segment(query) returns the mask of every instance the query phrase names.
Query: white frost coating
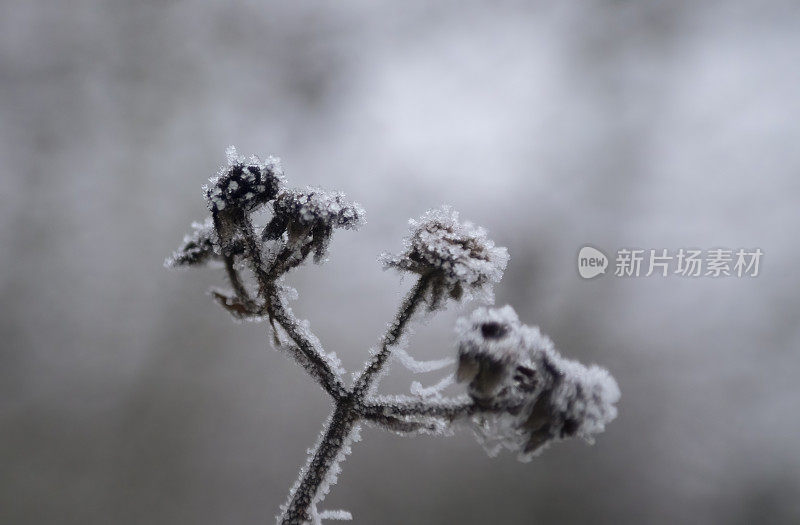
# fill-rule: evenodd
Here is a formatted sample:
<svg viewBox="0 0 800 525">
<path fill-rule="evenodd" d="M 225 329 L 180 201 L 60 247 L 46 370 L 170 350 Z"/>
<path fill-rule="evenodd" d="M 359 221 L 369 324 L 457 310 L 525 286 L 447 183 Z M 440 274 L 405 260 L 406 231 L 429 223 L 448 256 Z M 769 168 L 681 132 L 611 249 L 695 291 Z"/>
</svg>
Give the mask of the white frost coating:
<svg viewBox="0 0 800 525">
<path fill-rule="evenodd" d="M 444 377 L 440 381 L 429 387 L 422 387 L 421 383 L 416 381 L 412 382 L 410 390 L 412 394 L 420 396 L 424 398 L 434 397 L 438 397 L 443 390 L 455 382 L 455 376 L 451 373 Z"/>
<path fill-rule="evenodd" d="M 284 182 L 283 172 L 279 159 L 271 156 L 264 162 L 256 156 L 251 156 L 248 160 L 238 154 L 235 147 L 229 146 L 226 150 L 226 164 L 218 171 L 217 175 L 209 179 L 209 184 L 203 187 L 207 202 L 212 213 L 217 214 L 229 209 L 250 211 L 263 204 L 275 198 Z"/>
<path fill-rule="evenodd" d="M 346 374 L 346 370 L 343 366 L 341 361 L 335 351 L 329 352 L 323 352 L 323 358 L 328 364 L 333 371 L 336 376 L 340 378 Z"/>
<path fill-rule="evenodd" d="M 348 229 L 355 230 L 365 223 L 365 211 L 358 203 L 347 201 L 344 193 L 327 191 L 317 188 L 308 187 L 304 190 L 294 189 L 282 189 L 272 204 L 273 210 L 273 217 L 264 229 L 263 236 L 264 240 L 278 240 L 287 234 L 287 245 L 299 262 L 309 253 L 303 249 L 314 248 L 314 262 L 319 263 L 324 262 L 330 240 L 334 229 Z"/>
<path fill-rule="evenodd" d="M 175 268 L 202 265 L 220 259 L 219 254 L 217 235 L 214 229 L 213 222 L 210 217 L 203 222 L 193 222 L 191 225 L 193 231 L 189 234 L 185 235 L 181 247 L 165 260 L 164 266 L 168 268 Z"/>
<path fill-rule="evenodd" d="M 333 411 L 292 488 L 279 522 L 292 523 L 305 520 L 321 524 L 323 519 L 353 519 L 345 510 L 319 511 L 317 507 L 338 479 L 342 462 L 351 451 L 352 443 L 360 439 L 360 424 L 365 422 L 402 435 L 451 433 L 457 426 L 469 424 L 491 456 L 507 447 L 526 461 L 550 443 L 573 435 L 591 441 L 617 414 L 618 386 L 606 370 L 563 358 L 538 328 L 522 325 L 512 308 L 478 309 L 472 316 L 458 321 L 458 368 L 428 387 L 413 381 L 410 396 L 367 398 L 388 369 L 386 361 L 392 354 L 410 371 L 420 373 L 443 369 L 455 363 L 451 358 L 418 362 L 403 348 L 415 324 L 453 299 L 457 304 L 476 297 L 491 300 L 493 283 L 500 281 L 508 259 L 507 249 L 495 246 L 484 229 L 459 220 L 458 214 L 449 207 L 429 211 L 412 222 L 402 255 L 382 255 L 383 266 L 420 275 L 377 348 L 370 351 L 372 358 L 351 388 L 347 388 L 339 377 L 345 373 L 337 354 L 325 351 L 307 321 L 298 320 L 285 304 L 297 293 L 283 284 L 283 277 L 312 255 L 315 262 L 323 261 L 334 229 L 357 229 L 364 221 L 364 211 L 359 204 L 347 201 L 344 194 L 312 188 L 286 189 L 279 161 L 271 156 L 265 163 L 256 157 L 244 158 L 231 146 L 226 152 L 227 163 L 204 189 L 211 216 L 204 224 L 197 224 L 167 265 L 186 266 L 216 261 L 224 266 L 233 292 L 211 291 L 212 296 L 236 319 L 268 320 L 275 331 L 274 345 L 302 365 L 333 399 Z M 468 383 L 467 395 L 446 399 L 440 394 L 456 380 Z M 256 228 L 253 215 L 270 211 L 274 212 L 265 226 Z"/>
<path fill-rule="evenodd" d="M 284 283 L 279 283 L 277 286 L 278 293 L 280 293 L 284 300 L 289 301 L 298 300 L 299 296 L 297 289 Z"/>
<path fill-rule="evenodd" d="M 360 430 L 361 424 L 355 425 L 343 442 L 331 466 L 322 481 L 313 499 L 309 512 L 312 517 L 312 523 L 318 523 L 325 513 L 317 513 L 317 505 L 322 502 L 332 486 L 336 483 L 341 469 L 340 465 L 352 451 L 352 444 L 361 440 Z M 282 515 L 288 507 L 292 498 L 298 489 L 313 460 L 314 454 L 321 444 L 326 434 L 326 429 L 331 425 L 333 413 L 327 419 L 325 424 L 315 443 L 315 445 L 307 450 L 308 455 L 306 463 L 289 491 L 289 499 L 280 507 L 281 513 L 276 518 L 277 523 L 281 522 Z M 349 519 L 328 517 L 327 519 Z M 331 511 L 335 512 L 347 512 L 345 511 Z"/>
<path fill-rule="evenodd" d="M 327 428 L 331 423 L 333 414 L 330 414 L 326 420 L 322 431 L 319 435 L 313 447 L 307 449 L 308 455 L 306 463 L 301 469 L 295 481 L 290 489 L 288 498 L 286 502 L 280 506 L 280 513 L 276 517 L 276 523 L 280 524 L 282 515 L 289 506 L 292 499 L 299 487 L 310 466 L 313 459 L 313 451 L 317 449 L 323 441 Z M 315 508 L 314 504 L 311 508 Z"/>
<path fill-rule="evenodd" d="M 328 520 L 349 521 L 353 519 L 352 514 L 345 510 L 328 510 L 317 512 L 316 505 L 312 504 L 310 509 L 311 521 L 312 525 L 322 525 L 322 520 L 326 519 Z"/>
<path fill-rule="evenodd" d="M 262 163 L 261 159 L 255 155 L 251 155 L 248 160 L 243 156 L 238 154 L 237 149 L 234 145 L 229 145 L 225 151 L 227 167 L 248 163 L 254 165 L 258 165 L 260 164 L 268 168 L 273 172 L 278 174 L 283 175 L 283 170 L 280 158 L 271 155 Z M 256 180 L 253 175 L 249 180 Z"/>
<path fill-rule="evenodd" d="M 298 331 L 300 331 L 304 338 L 310 342 L 337 377 L 342 377 L 346 372 L 341 361 L 335 352 L 326 352 L 323 348 L 321 343 L 311 330 L 309 320 L 300 320 L 298 324 Z M 289 311 L 291 310 L 287 307 L 286 307 Z"/>
<path fill-rule="evenodd" d="M 232 166 L 238 163 L 244 163 L 244 158 L 238 155 L 236 147 L 234 145 L 230 145 L 226 148 L 225 152 L 227 164 L 228 166 Z"/>
<path fill-rule="evenodd" d="M 285 189 L 278 196 L 273 206 L 276 215 L 285 216 L 296 223 L 309 226 L 323 226 L 350 229 L 356 229 L 365 223 L 366 211 L 356 202 L 347 202 L 345 193 L 333 191 L 328 191 L 318 188 L 309 186 L 302 190 L 296 189 Z"/>
<path fill-rule="evenodd" d="M 586 366 L 576 361 L 563 359 L 557 363 L 565 377 L 553 391 L 551 402 L 554 409 L 564 414 L 566 418 L 578 421 L 580 425 L 575 433 L 589 442 L 593 442 L 594 435 L 605 431 L 605 425 L 617 417 L 617 409 L 614 405 L 620 399 L 620 391 L 616 382 L 607 370 L 596 365 Z"/>
<path fill-rule="evenodd" d="M 414 373 L 425 373 L 440 370 L 448 366 L 455 364 L 456 360 L 453 358 L 445 358 L 436 360 L 422 361 L 418 361 L 405 350 L 401 345 L 392 352 L 392 357 L 398 360 L 405 368 Z"/>
<path fill-rule="evenodd" d="M 506 248 L 496 246 L 487 236 L 486 230 L 469 222 L 459 222 L 459 214 L 447 205 L 439 209 L 428 210 L 419 220 L 409 220 L 411 233 L 404 241 L 406 251 L 400 255 L 382 254 L 380 260 L 385 268 L 392 268 L 424 275 L 434 272 L 435 276 L 429 304 L 432 309 L 438 308 L 446 295 L 456 300 L 476 298 L 489 302 L 493 300 L 492 284 L 500 281 L 509 257 Z"/>
<path fill-rule="evenodd" d="M 522 400 L 523 408 L 514 413 L 480 414 L 473 417 L 474 430 L 488 454 L 493 455 L 503 448 L 518 452 L 520 460 L 527 461 L 550 443 L 571 436 L 581 437 L 590 443 L 618 413 L 615 404 L 621 396 L 616 382 L 606 370 L 595 365 L 587 366 L 561 356 L 555 349 L 551 340 L 542 334 L 538 328 L 522 325 L 511 306 L 498 309 L 479 308 L 468 318 L 459 319 L 456 326 L 459 344 L 459 358 L 458 379 L 469 382 L 468 391 L 471 397 L 482 402 L 494 402 L 512 399 Z"/>
<path fill-rule="evenodd" d="M 455 329 L 458 336 L 460 357 L 466 354 L 478 353 L 497 360 L 509 362 L 517 362 L 525 356 L 525 349 L 533 344 L 537 349 L 548 342 L 535 339 L 537 335 L 527 333 L 522 330 L 522 326 L 513 308 L 508 305 L 499 309 L 479 308 L 468 318 L 458 318 Z M 524 338 L 534 336 L 526 341 Z M 538 333 L 538 327 L 533 329 Z"/>
<path fill-rule="evenodd" d="M 313 501 L 314 506 L 322 502 L 332 486 L 338 481 L 338 476 L 341 471 L 341 464 L 352 451 L 352 444 L 360 441 L 361 437 L 360 433 L 361 429 L 361 424 L 355 424 L 350 433 L 344 438 L 343 443 L 326 475 L 321 483 Z"/>
<path fill-rule="evenodd" d="M 521 442 L 524 442 L 525 435 L 523 431 L 518 428 L 518 422 L 516 417 L 508 414 L 499 414 L 492 417 L 477 417 L 472 418 L 472 429 L 476 439 L 490 457 L 496 457 L 503 448 L 514 451 L 519 449 Z"/>
</svg>

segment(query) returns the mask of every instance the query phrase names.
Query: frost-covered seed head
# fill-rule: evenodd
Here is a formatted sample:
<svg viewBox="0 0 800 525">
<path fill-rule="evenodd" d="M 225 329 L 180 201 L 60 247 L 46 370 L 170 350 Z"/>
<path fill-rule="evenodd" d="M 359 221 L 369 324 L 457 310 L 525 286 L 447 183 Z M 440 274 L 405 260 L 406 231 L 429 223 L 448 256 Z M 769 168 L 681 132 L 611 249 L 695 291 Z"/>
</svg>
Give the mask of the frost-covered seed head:
<svg viewBox="0 0 800 525">
<path fill-rule="evenodd" d="M 298 362 L 334 399 L 336 406 L 310 460 L 294 486 L 279 518 L 281 523 L 320 522 L 321 518 L 350 519 L 346 511 L 317 512 L 317 505 L 336 481 L 342 459 L 350 452 L 351 443 L 358 440 L 361 419 L 399 433 L 445 433 L 456 421 L 469 417 L 478 436 L 491 455 L 504 445 L 526 459 L 549 443 L 574 435 L 590 440 L 616 417 L 619 388 L 607 371 L 594 365 L 589 367 L 561 357 L 538 328 L 522 325 L 512 307 L 476 310 L 469 318 L 458 320 L 458 365 L 456 380 L 468 383 L 469 398 L 443 399 L 439 393 L 452 383 L 452 373 L 428 389 L 415 382 L 411 388 L 412 398 L 397 397 L 384 403 L 368 397 L 371 377 L 379 373 L 421 302 L 433 311 L 449 299 L 491 294 L 491 284 L 500 280 L 509 256 L 504 248 L 496 247 L 482 228 L 458 221 L 458 214 L 448 207 L 430 211 L 417 221 L 411 221 L 411 234 L 405 241 L 406 252 L 398 256 L 382 255 L 383 265 L 423 276 L 403 303 L 400 312 L 362 374 L 354 377 L 354 388 L 347 389 L 339 377 L 345 372 L 335 353 L 326 353 L 306 322 L 297 320 L 285 303 L 297 293 L 281 285 L 280 276 L 302 263 L 313 249 L 317 263 L 323 258 L 334 228 L 357 229 L 364 221 L 364 210 L 341 193 L 309 188 L 303 191 L 284 189 L 282 172 L 276 158 L 263 163 L 254 157 L 247 161 L 228 148 L 228 165 L 204 190 L 212 216 L 203 224 L 193 224 L 194 231 L 165 264 L 169 266 L 193 266 L 215 259 L 223 260 L 233 292 L 211 290 L 211 295 L 237 320 L 269 321 L 274 330 L 275 344 Z M 274 215 L 261 234 L 262 240 L 277 241 L 266 249 L 256 236 L 250 213 L 269 202 Z M 405 354 L 408 368 L 420 372 L 452 365 L 452 358 L 422 364 Z M 239 274 L 248 262 L 258 290 Z M 394 355 L 406 353 L 399 347 Z"/>
<path fill-rule="evenodd" d="M 508 259 L 507 250 L 494 244 L 486 235 L 487 231 L 468 222 L 460 222 L 457 212 L 446 206 L 425 213 L 420 219 L 410 221 L 411 234 L 404 241 L 406 249 L 402 255 L 383 254 L 380 259 L 385 268 L 392 268 L 424 275 L 433 275 L 430 303 L 431 308 L 438 307 L 447 296 L 460 301 L 465 291 L 491 297 L 491 284 L 500 281 Z"/>
<path fill-rule="evenodd" d="M 275 240 L 287 232 L 289 245 L 301 245 L 310 239 L 315 252 L 315 262 L 319 262 L 324 258 L 330 238 L 334 229 L 356 229 L 365 223 L 365 211 L 358 203 L 347 201 L 344 193 L 328 191 L 317 188 L 308 187 L 304 190 L 288 189 L 281 191 L 273 203 L 273 218 L 264 229 L 263 236 L 266 240 Z"/>
<path fill-rule="evenodd" d="M 365 212 L 358 203 L 347 201 L 344 192 L 326 191 L 319 188 L 308 187 L 304 190 L 288 189 L 280 193 L 274 204 L 275 215 L 283 217 L 290 222 L 298 226 L 313 227 L 325 227 L 349 229 L 356 229 L 364 223 Z"/>
<path fill-rule="evenodd" d="M 458 349 L 459 363 L 456 374 L 459 381 L 469 381 L 468 389 L 471 396 L 477 400 L 485 400 L 491 398 L 510 382 L 511 374 L 522 357 L 521 351 L 522 345 L 517 332 L 521 324 L 512 308 L 507 306 L 501 309 L 491 309 L 481 308 L 475 311 L 469 319 L 460 319 L 457 324 L 459 339 Z"/>
<path fill-rule="evenodd" d="M 487 321 L 480 324 L 480 328 L 482 336 L 486 340 L 502 339 L 509 331 L 509 327 L 501 322 L 493 321 Z"/>
<path fill-rule="evenodd" d="M 278 158 L 270 157 L 264 162 L 254 156 L 247 160 L 237 154 L 235 148 L 231 146 L 226 152 L 228 162 L 226 167 L 221 170 L 218 175 L 210 180 L 210 184 L 205 187 L 205 194 L 210 209 L 214 214 L 223 213 L 250 212 L 258 206 L 274 199 L 277 195 L 283 183 L 283 172 Z"/>
<path fill-rule="evenodd" d="M 606 370 L 594 365 L 587 367 L 576 361 L 569 360 L 558 354 L 550 340 L 541 334 L 538 328 L 522 325 L 510 306 L 499 309 L 478 309 L 468 318 L 457 321 L 459 364 L 457 380 L 469 381 L 468 392 L 476 402 L 484 403 L 506 399 L 522 399 L 522 410 L 478 417 L 476 430 L 490 449 L 494 449 L 498 443 L 520 453 L 525 459 L 550 442 L 573 436 L 578 436 L 590 441 L 594 435 L 604 430 L 606 424 L 615 418 L 617 413 L 615 404 L 619 398 L 619 387 Z"/>
<path fill-rule="evenodd" d="M 173 268 L 203 265 L 213 259 L 217 259 L 216 246 L 216 235 L 211 219 L 209 218 L 203 223 L 192 223 L 193 232 L 185 236 L 181 247 L 172 254 L 165 262 L 165 266 Z"/>
<path fill-rule="evenodd" d="M 551 376 L 551 387 L 543 391 L 530 406 L 528 415 L 522 426 L 529 436 L 523 451 L 531 454 L 550 441 L 576 436 L 592 441 L 594 435 L 605 430 L 605 425 L 616 417 L 617 411 L 615 406 L 620 394 L 616 383 L 606 370 L 594 365 L 588 367 L 576 361 L 568 360 L 557 355 L 548 357 L 551 366 L 557 370 L 556 375 Z"/>
</svg>

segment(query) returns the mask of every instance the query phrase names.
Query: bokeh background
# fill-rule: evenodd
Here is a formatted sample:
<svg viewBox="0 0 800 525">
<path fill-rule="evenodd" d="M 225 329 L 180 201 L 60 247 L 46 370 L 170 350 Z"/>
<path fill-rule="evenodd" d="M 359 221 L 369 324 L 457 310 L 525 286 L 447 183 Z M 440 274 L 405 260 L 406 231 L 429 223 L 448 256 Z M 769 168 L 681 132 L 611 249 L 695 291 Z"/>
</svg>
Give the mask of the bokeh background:
<svg viewBox="0 0 800 525">
<path fill-rule="evenodd" d="M 51 1 L 1 0 L 0 16 L 0 523 L 269 523 L 329 412 L 328 402 L 300 369 L 270 348 L 264 325 L 236 325 L 204 293 L 223 278 L 220 270 L 165 271 L 162 260 L 178 245 L 190 222 L 207 214 L 199 187 L 221 166 L 229 143 L 245 154 L 280 155 L 290 182 L 342 189 L 366 207 L 369 223 L 362 231 L 338 233 L 327 265 L 304 268 L 290 277 L 302 295 L 293 307 L 352 371 L 359 368 L 410 282 L 380 270 L 375 258 L 383 250 L 399 250 L 407 219 L 445 201 L 487 228 L 512 257 L 496 303 L 513 303 L 524 322 L 540 325 L 566 355 L 607 366 L 621 385 L 620 416 L 594 446 L 562 442 L 528 465 L 507 454 L 491 460 L 469 434 L 405 439 L 367 428 L 323 508 L 347 508 L 359 523 L 797 523 L 800 519 L 800 382 L 797 228 L 800 224 L 800 9 L 794 1 L 378 2 Z M 612 253 L 619 248 L 761 248 L 765 253 L 758 278 L 578 278 L 575 253 L 586 242 Z M 420 359 L 453 355 L 452 324 L 465 310 L 445 312 L 420 329 L 409 350 Z M 397 365 L 381 390 L 406 393 L 412 378 L 431 384 L 440 376 L 413 377 Z"/>
</svg>

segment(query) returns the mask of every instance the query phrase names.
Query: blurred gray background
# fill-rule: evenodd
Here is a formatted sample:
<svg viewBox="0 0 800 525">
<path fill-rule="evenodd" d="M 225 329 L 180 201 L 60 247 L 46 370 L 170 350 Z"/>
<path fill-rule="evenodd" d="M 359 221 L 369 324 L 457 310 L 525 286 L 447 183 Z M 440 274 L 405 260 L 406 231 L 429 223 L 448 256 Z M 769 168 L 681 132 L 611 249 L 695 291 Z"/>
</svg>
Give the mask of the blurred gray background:
<svg viewBox="0 0 800 525">
<path fill-rule="evenodd" d="M 291 183 L 341 189 L 367 209 L 369 223 L 362 231 L 337 233 L 328 265 L 304 268 L 289 279 L 302 293 L 294 308 L 351 370 L 359 368 L 411 281 L 381 271 L 375 259 L 382 250 L 399 250 L 407 219 L 445 201 L 487 228 L 512 257 L 496 303 L 514 305 L 525 323 L 540 325 L 565 355 L 608 366 L 621 384 L 620 416 L 591 448 L 577 441 L 559 444 L 528 465 L 507 454 L 490 460 L 471 436 L 405 439 L 367 428 L 323 508 L 347 508 L 359 523 L 787 523 L 800 521 L 800 383 L 797 228 L 800 224 L 800 9 L 796 2 L 589 1 L 585 2 L 134 2 L 1 0 L 0 13 L 0 523 L 271 523 L 329 410 L 328 402 L 301 370 L 270 348 L 264 325 L 236 325 L 204 293 L 224 276 L 217 270 L 166 272 L 161 263 L 206 209 L 199 187 L 222 165 L 227 144 L 246 154 L 279 154 Z M 574 259 L 585 242 L 612 253 L 619 248 L 760 248 L 765 252 L 759 278 L 578 278 Z M 421 359 L 453 355 L 452 325 L 461 310 L 441 314 L 419 331 L 408 350 Z M 412 376 L 396 365 L 381 390 L 406 393 Z"/>
</svg>

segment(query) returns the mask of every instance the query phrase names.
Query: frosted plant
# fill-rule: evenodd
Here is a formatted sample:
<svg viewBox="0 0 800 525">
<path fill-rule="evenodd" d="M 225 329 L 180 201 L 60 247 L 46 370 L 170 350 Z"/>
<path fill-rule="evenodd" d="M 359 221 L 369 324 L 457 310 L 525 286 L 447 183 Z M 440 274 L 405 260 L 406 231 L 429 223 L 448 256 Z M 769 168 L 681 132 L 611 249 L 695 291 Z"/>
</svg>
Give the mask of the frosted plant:
<svg viewBox="0 0 800 525">
<path fill-rule="evenodd" d="M 429 279 L 428 309 L 434 310 L 444 305 L 447 296 L 459 301 L 466 292 L 469 299 L 473 294 L 488 301 L 492 300 L 491 284 L 500 281 L 508 259 L 507 249 L 495 247 L 493 242 L 487 238 L 486 231 L 467 222 L 458 222 L 458 213 L 445 206 L 438 210 L 430 210 L 418 220 L 410 220 L 412 234 L 405 240 L 406 252 L 398 256 L 384 254 L 379 258 L 385 267 L 409 271 Z"/>
<path fill-rule="evenodd" d="M 221 256 L 215 251 L 216 241 L 216 234 L 212 220 L 209 218 L 202 223 L 196 222 L 192 224 L 193 233 L 185 235 L 183 245 L 164 263 L 169 267 L 179 267 L 200 265 L 213 260 L 222 260 Z"/>
<path fill-rule="evenodd" d="M 505 402 L 520 407 L 498 413 L 482 415 L 473 419 L 479 438 L 492 456 L 503 446 L 518 452 L 521 460 L 526 461 L 546 444 L 566 437 L 579 436 L 591 442 L 594 435 L 603 431 L 606 423 L 616 418 L 615 404 L 620 394 L 616 383 L 606 370 L 596 366 L 588 367 L 560 356 L 549 339 L 541 334 L 538 328 L 521 325 L 512 307 L 506 306 L 501 309 L 478 309 L 468 318 L 459 319 L 457 323 L 459 357 L 457 379 L 466 382 L 470 398 L 479 406 Z"/>
<path fill-rule="evenodd" d="M 410 221 L 411 231 L 402 254 L 380 256 L 383 266 L 414 274 L 417 279 L 363 368 L 348 385 L 343 378 L 345 373 L 335 353 L 326 352 L 306 321 L 297 318 L 287 304 L 297 293 L 284 283 L 286 274 L 306 261 L 313 252 L 313 262 L 323 263 L 334 229 L 356 229 L 364 223 L 364 210 L 341 193 L 308 188 L 302 190 L 287 188 L 278 159 L 243 158 L 232 147 L 227 151 L 228 163 L 204 190 L 211 217 L 195 225 L 178 250 L 164 262 L 167 267 L 200 266 L 211 262 L 224 266 L 231 290 L 212 290 L 212 297 L 236 319 L 268 320 L 275 346 L 301 365 L 333 400 L 332 412 L 276 521 L 283 524 L 319 523 L 323 520 L 352 519 L 349 511 L 316 509 L 336 481 L 343 461 L 359 438 L 362 422 L 403 435 L 448 434 L 460 426 L 470 427 L 491 456 L 506 447 L 526 462 L 550 443 L 575 435 L 591 442 L 616 415 L 619 388 L 606 370 L 562 358 L 538 328 L 523 325 L 510 305 L 499 309 L 481 308 L 456 323 L 457 357 L 418 362 L 401 346 L 411 323 L 451 302 L 464 302 L 473 298 L 491 300 L 493 283 L 499 282 L 509 257 L 505 249 L 494 245 L 484 229 L 459 220 L 458 214 L 449 208 L 428 211 L 420 219 Z M 383 396 L 373 393 L 392 356 L 414 372 L 423 373 L 457 365 L 456 370 L 428 388 L 414 381 L 407 396 Z M 456 398 L 445 398 L 441 391 L 455 382 L 466 383 L 466 393 Z M 254 212 L 267 211 L 267 224 L 254 225 Z"/>
</svg>

